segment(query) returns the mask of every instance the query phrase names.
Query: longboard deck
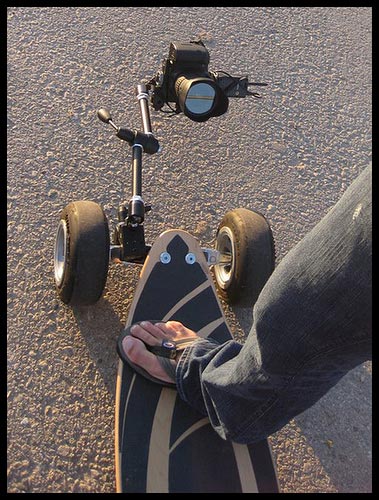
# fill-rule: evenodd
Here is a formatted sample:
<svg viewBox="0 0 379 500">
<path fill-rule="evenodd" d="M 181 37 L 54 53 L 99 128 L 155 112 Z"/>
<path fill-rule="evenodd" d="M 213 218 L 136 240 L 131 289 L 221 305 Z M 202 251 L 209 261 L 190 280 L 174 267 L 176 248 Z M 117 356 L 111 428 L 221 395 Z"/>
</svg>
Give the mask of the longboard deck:
<svg viewBox="0 0 379 500">
<path fill-rule="evenodd" d="M 195 411 L 180 398 L 175 389 L 160 386 L 135 373 L 131 367 L 120 360 L 118 370 L 116 391 L 115 438 L 116 464 L 116 492 L 151 493 L 263 492 L 279 492 L 278 483 L 270 448 L 267 440 L 251 445 L 242 445 L 222 440 L 212 428 L 207 418 Z M 143 320 L 177 320 L 197 332 L 202 338 L 211 337 L 222 343 L 232 338 L 203 253 L 196 239 L 186 232 L 179 230 L 170 230 L 161 234 L 152 247 L 143 267 L 126 323 L 126 327 Z"/>
</svg>

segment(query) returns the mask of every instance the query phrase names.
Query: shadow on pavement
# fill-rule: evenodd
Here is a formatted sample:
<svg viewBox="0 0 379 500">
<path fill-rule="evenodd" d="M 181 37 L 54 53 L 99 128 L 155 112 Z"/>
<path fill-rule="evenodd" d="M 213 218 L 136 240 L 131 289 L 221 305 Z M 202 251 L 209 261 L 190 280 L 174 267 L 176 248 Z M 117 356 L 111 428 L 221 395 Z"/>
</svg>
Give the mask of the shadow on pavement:
<svg viewBox="0 0 379 500">
<path fill-rule="evenodd" d="M 81 334 L 87 345 L 90 355 L 103 378 L 105 385 L 114 399 L 115 396 L 116 377 L 118 362 L 118 357 L 116 351 L 116 341 L 124 326 L 111 305 L 106 299 L 102 298 L 93 306 L 73 308 L 73 313 Z"/>
</svg>

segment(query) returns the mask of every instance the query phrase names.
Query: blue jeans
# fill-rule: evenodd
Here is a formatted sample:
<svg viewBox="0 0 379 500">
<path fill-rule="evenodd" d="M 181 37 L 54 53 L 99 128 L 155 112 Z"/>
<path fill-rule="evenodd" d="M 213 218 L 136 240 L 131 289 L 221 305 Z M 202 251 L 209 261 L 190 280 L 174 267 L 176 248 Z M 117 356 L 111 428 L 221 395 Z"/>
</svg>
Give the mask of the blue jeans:
<svg viewBox="0 0 379 500">
<path fill-rule="evenodd" d="M 177 366 L 176 380 L 180 397 L 203 414 L 208 416 L 213 427 L 222 438 L 241 443 L 252 443 L 265 438 L 283 427 L 294 417 L 313 405 L 351 369 L 371 358 L 372 318 L 372 192 L 371 165 L 356 179 L 338 202 L 327 214 L 280 262 L 263 289 L 253 309 L 253 326 L 244 344 L 232 340 L 220 345 L 204 338 L 185 350 Z"/>
</svg>

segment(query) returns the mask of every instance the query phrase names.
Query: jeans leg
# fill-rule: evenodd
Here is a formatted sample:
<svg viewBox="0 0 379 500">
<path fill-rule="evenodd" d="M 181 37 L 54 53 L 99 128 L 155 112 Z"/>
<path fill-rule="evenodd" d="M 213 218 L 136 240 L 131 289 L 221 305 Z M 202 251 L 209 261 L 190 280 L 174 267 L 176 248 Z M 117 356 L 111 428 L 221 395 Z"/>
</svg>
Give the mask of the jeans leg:
<svg viewBox="0 0 379 500">
<path fill-rule="evenodd" d="M 261 292 L 253 311 L 253 326 L 244 344 L 230 341 L 220 346 L 203 339 L 184 351 L 177 368 L 177 383 L 180 396 L 199 411 L 208 416 L 215 430 L 224 438 L 243 443 L 249 443 L 261 440 L 284 426 L 289 420 L 314 404 L 352 368 L 371 358 L 372 282 L 372 192 L 371 165 L 360 174 L 339 201 L 315 227 L 288 253 L 275 270 Z"/>
</svg>

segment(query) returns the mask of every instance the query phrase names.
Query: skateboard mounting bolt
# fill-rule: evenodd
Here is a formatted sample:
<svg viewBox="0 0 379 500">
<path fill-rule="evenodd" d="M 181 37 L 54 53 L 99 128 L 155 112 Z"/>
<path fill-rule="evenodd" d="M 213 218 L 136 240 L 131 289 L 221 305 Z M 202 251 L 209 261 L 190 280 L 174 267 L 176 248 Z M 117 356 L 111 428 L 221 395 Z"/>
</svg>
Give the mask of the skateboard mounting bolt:
<svg viewBox="0 0 379 500">
<path fill-rule="evenodd" d="M 167 252 L 162 252 L 160 255 L 160 259 L 161 263 L 166 264 L 170 263 L 171 259 L 171 255 Z"/>
<path fill-rule="evenodd" d="M 196 261 L 196 256 L 192 253 L 188 253 L 185 258 L 186 263 L 189 264 L 194 264 Z"/>
</svg>

